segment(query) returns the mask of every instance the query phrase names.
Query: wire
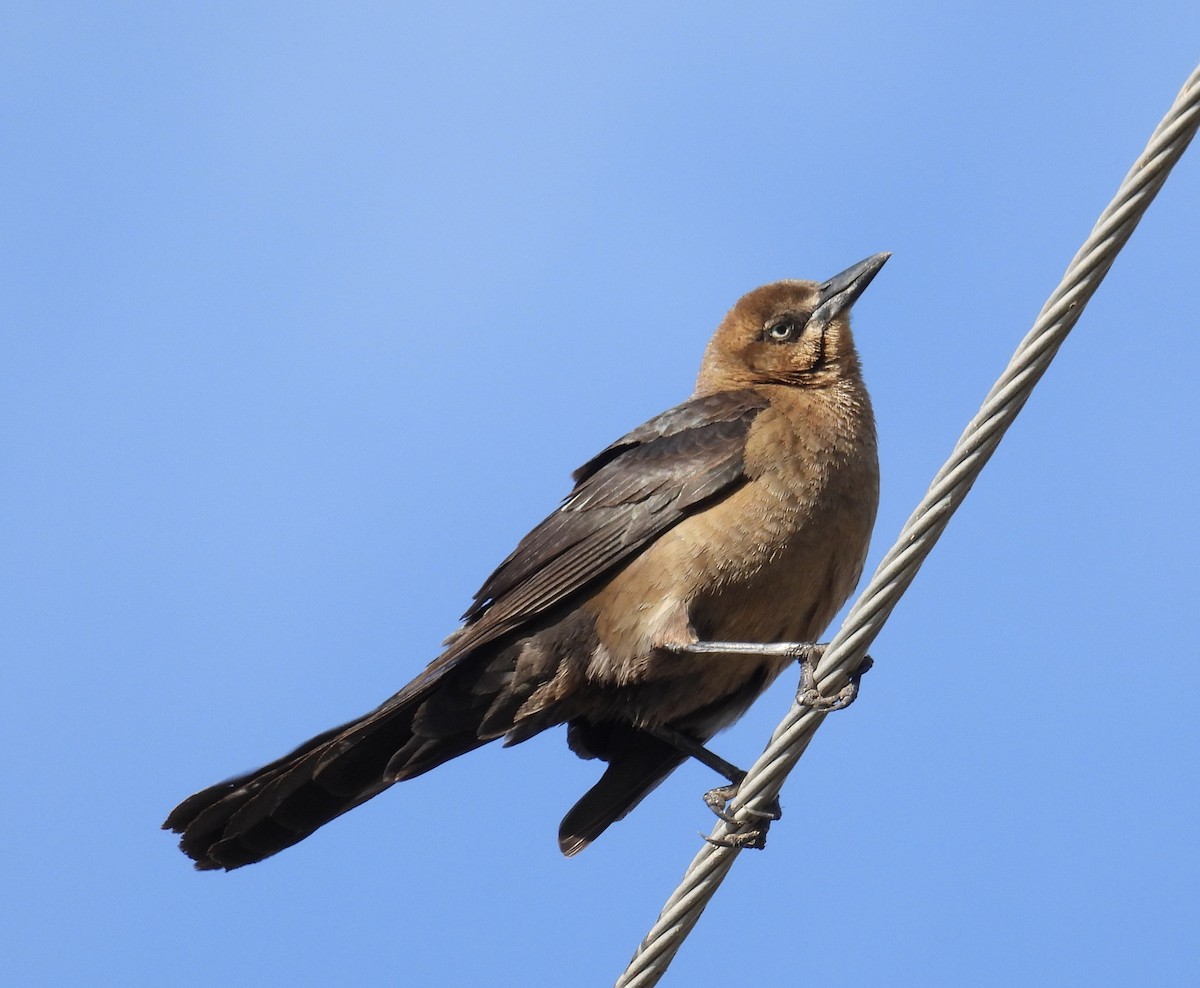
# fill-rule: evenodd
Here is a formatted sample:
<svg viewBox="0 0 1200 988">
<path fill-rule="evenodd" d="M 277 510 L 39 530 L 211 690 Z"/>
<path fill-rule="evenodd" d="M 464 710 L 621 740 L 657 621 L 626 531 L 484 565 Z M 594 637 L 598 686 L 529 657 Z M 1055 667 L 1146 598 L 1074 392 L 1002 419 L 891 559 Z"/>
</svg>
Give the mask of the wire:
<svg viewBox="0 0 1200 988">
<path fill-rule="evenodd" d="M 1200 126 L 1200 66 L 1187 82 L 1043 307 L 1032 327 L 958 442 L 821 658 L 815 676 L 817 688 L 826 696 L 845 684 L 863 657 L 1075 323 L 1115 259 Z M 646 988 L 657 983 L 740 853 L 740 847 L 704 844 L 616 984 L 617 988 Z M 757 826 L 751 810 L 766 810 L 777 796 L 788 773 L 798 761 L 827 713 L 796 703 L 776 729 L 765 751 L 749 770 L 728 810 L 737 823 L 719 822 L 709 839 L 727 839 Z"/>
</svg>

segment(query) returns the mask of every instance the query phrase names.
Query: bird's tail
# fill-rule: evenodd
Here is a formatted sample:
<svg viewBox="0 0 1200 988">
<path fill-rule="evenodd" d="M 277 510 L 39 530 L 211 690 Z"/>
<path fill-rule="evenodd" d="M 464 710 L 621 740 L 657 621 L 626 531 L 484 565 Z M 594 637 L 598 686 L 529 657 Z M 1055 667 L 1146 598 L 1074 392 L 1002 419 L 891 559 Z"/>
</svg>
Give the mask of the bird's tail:
<svg viewBox="0 0 1200 988">
<path fill-rule="evenodd" d="M 496 734 L 480 737 L 480 725 L 491 698 L 458 688 L 452 677 L 432 690 L 409 688 L 362 718 L 316 736 L 286 756 L 256 770 L 202 790 L 176 806 L 162 826 L 181 835 L 180 846 L 200 870 L 231 869 L 262 860 L 304 839 L 322 826 L 401 780 L 413 777 L 491 740 Z"/>
<path fill-rule="evenodd" d="M 559 843 L 563 855 L 571 856 L 581 851 L 613 823 L 623 818 L 631 811 L 676 768 L 686 760 L 686 756 L 657 738 L 626 725 L 612 725 L 603 756 L 609 764 L 602 776 L 567 813 L 560 824 Z"/>
<path fill-rule="evenodd" d="M 519 713 L 539 679 L 513 679 L 518 647 L 513 645 L 457 667 L 437 662 L 385 704 L 356 720 L 320 734 L 287 755 L 256 770 L 204 789 L 183 801 L 170 814 L 162 827 L 180 834 L 180 846 L 200 870 L 233 869 L 265 859 L 309 836 L 322 826 L 402 780 L 409 779 L 501 736 L 513 744 L 561 721 L 552 706 L 537 716 Z M 599 781 L 569 810 L 560 827 L 559 846 L 568 857 L 579 852 L 613 823 L 621 819 L 686 758 L 676 749 L 627 723 L 571 721 L 567 740 L 583 758 L 600 757 L 609 763 Z"/>
</svg>

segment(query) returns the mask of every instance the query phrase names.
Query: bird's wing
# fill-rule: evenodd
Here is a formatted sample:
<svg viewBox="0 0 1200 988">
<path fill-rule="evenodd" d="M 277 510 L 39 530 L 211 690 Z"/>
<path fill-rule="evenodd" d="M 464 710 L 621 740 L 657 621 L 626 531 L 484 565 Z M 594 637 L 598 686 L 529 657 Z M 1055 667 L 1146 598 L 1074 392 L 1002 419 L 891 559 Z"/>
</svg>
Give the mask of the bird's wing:
<svg viewBox="0 0 1200 988">
<path fill-rule="evenodd" d="M 393 783 L 485 743 L 476 729 L 437 731 L 427 737 L 415 725 L 430 691 L 480 649 L 579 597 L 679 521 L 744 483 L 743 454 L 750 425 L 767 404 L 763 398 L 745 391 L 694 399 L 664 413 L 620 439 L 575 472 L 576 486 L 560 508 L 529 534 L 483 585 L 457 634 L 438 658 L 394 697 L 358 720 L 328 731 L 268 766 L 202 791 L 176 807 L 164 826 L 182 834 L 181 847 L 203 868 L 235 868 L 278 852 Z M 567 819 L 561 845 L 572 854 L 631 807 L 683 757 L 655 743 L 625 753 Z"/>
<path fill-rule="evenodd" d="M 464 617 L 465 625 L 449 642 L 446 651 L 387 705 L 408 700 L 427 689 L 478 647 L 513 631 L 588 590 L 673 526 L 745 482 L 743 457 L 747 435 L 755 418 L 768 406 L 765 397 L 744 389 L 692 399 L 657 416 L 612 444 L 574 473 L 575 486 L 558 510 L 533 529 L 485 582 Z"/>
</svg>

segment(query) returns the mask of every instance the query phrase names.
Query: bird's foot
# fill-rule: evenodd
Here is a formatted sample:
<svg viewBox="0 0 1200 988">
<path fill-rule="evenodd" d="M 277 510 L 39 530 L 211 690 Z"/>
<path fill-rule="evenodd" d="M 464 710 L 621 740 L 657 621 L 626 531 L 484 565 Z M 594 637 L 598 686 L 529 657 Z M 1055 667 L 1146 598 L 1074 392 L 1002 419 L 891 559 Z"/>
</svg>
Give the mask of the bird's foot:
<svg viewBox="0 0 1200 988">
<path fill-rule="evenodd" d="M 735 824 L 739 822 L 728 810 L 728 805 L 738 793 L 741 782 L 711 789 L 703 795 L 703 799 L 711 811 L 721 820 L 730 824 Z M 783 813 L 777 796 L 766 810 L 746 808 L 743 811 L 746 815 L 755 819 L 773 821 L 781 818 Z"/>
<path fill-rule="evenodd" d="M 745 849 L 764 850 L 766 845 L 767 823 L 760 827 L 750 831 L 714 837 L 705 834 L 701 835 L 706 842 L 715 846 L 741 850 Z"/>
<path fill-rule="evenodd" d="M 815 669 L 825 650 L 825 645 L 821 644 L 803 645 L 797 656 L 802 672 L 801 684 L 795 697 L 798 704 L 817 711 L 826 712 L 841 710 L 851 705 L 858 696 L 862 676 L 873 666 L 873 659 L 865 655 L 857 670 L 850 676 L 849 681 L 838 693 L 832 696 L 826 696 L 817 689 L 815 679 Z"/>
<path fill-rule="evenodd" d="M 704 793 L 704 801 L 711 811 L 724 822 L 732 826 L 742 826 L 752 821 L 756 824 L 753 829 L 714 838 L 703 834 L 705 841 L 718 846 L 742 849 L 765 849 L 766 835 L 771 822 L 780 819 L 783 813 L 777 796 L 765 810 L 743 808 L 742 812 L 750 820 L 738 820 L 728 809 L 728 804 L 737 794 L 740 785 L 740 781 Z"/>
</svg>

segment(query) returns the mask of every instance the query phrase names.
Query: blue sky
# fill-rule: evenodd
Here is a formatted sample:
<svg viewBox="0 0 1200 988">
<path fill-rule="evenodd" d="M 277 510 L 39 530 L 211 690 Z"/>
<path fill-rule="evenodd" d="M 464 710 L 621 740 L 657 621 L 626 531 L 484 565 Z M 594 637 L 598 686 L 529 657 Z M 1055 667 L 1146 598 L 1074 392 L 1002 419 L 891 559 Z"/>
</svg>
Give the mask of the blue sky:
<svg viewBox="0 0 1200 988">
<path fill-rule="evenodd" d="M 884 489 L 870 567 L 885 550 L 1195 62 L 1200 7 L 1177 3 L 562 6 L 558 5 L 9 4 L 0 20 L 3 222 L 0 226 L 0 552 L 0 740 L 5 745 L 0 982 L 24 985 L 611 984 L 708 831 L 708 770 L 688 765 L 587 852 L 568 862 L 555 848 L 558 818 L 597 775 L 552 732 L 511 750 L 488 748 L 389 792 L 271 861 L 230 875 L 194 874 L 158 823 L 177 799 L 381 702 L 427 663 L 489 571 L 567 490 L 569 472 L 610 440 L 688 394 L 708 334 L 740 293 L 781 276 L 823 278 L 878 250 L 895 255 L 856 308 L 857 335 L 879 422 Z M 782 793 L 785 813 L 764 854 L 745 854 L 684 947 L 664 984 L 860 985 L 1181 984 L 1200 966 L 1196 577 L 1199 148 L 1180 165 L 877 644 L 860 703 L 828 722 Z M 750 763 L 787 707 L 792 683 L 783 681 L 713 747 Z"/>
</svg>

